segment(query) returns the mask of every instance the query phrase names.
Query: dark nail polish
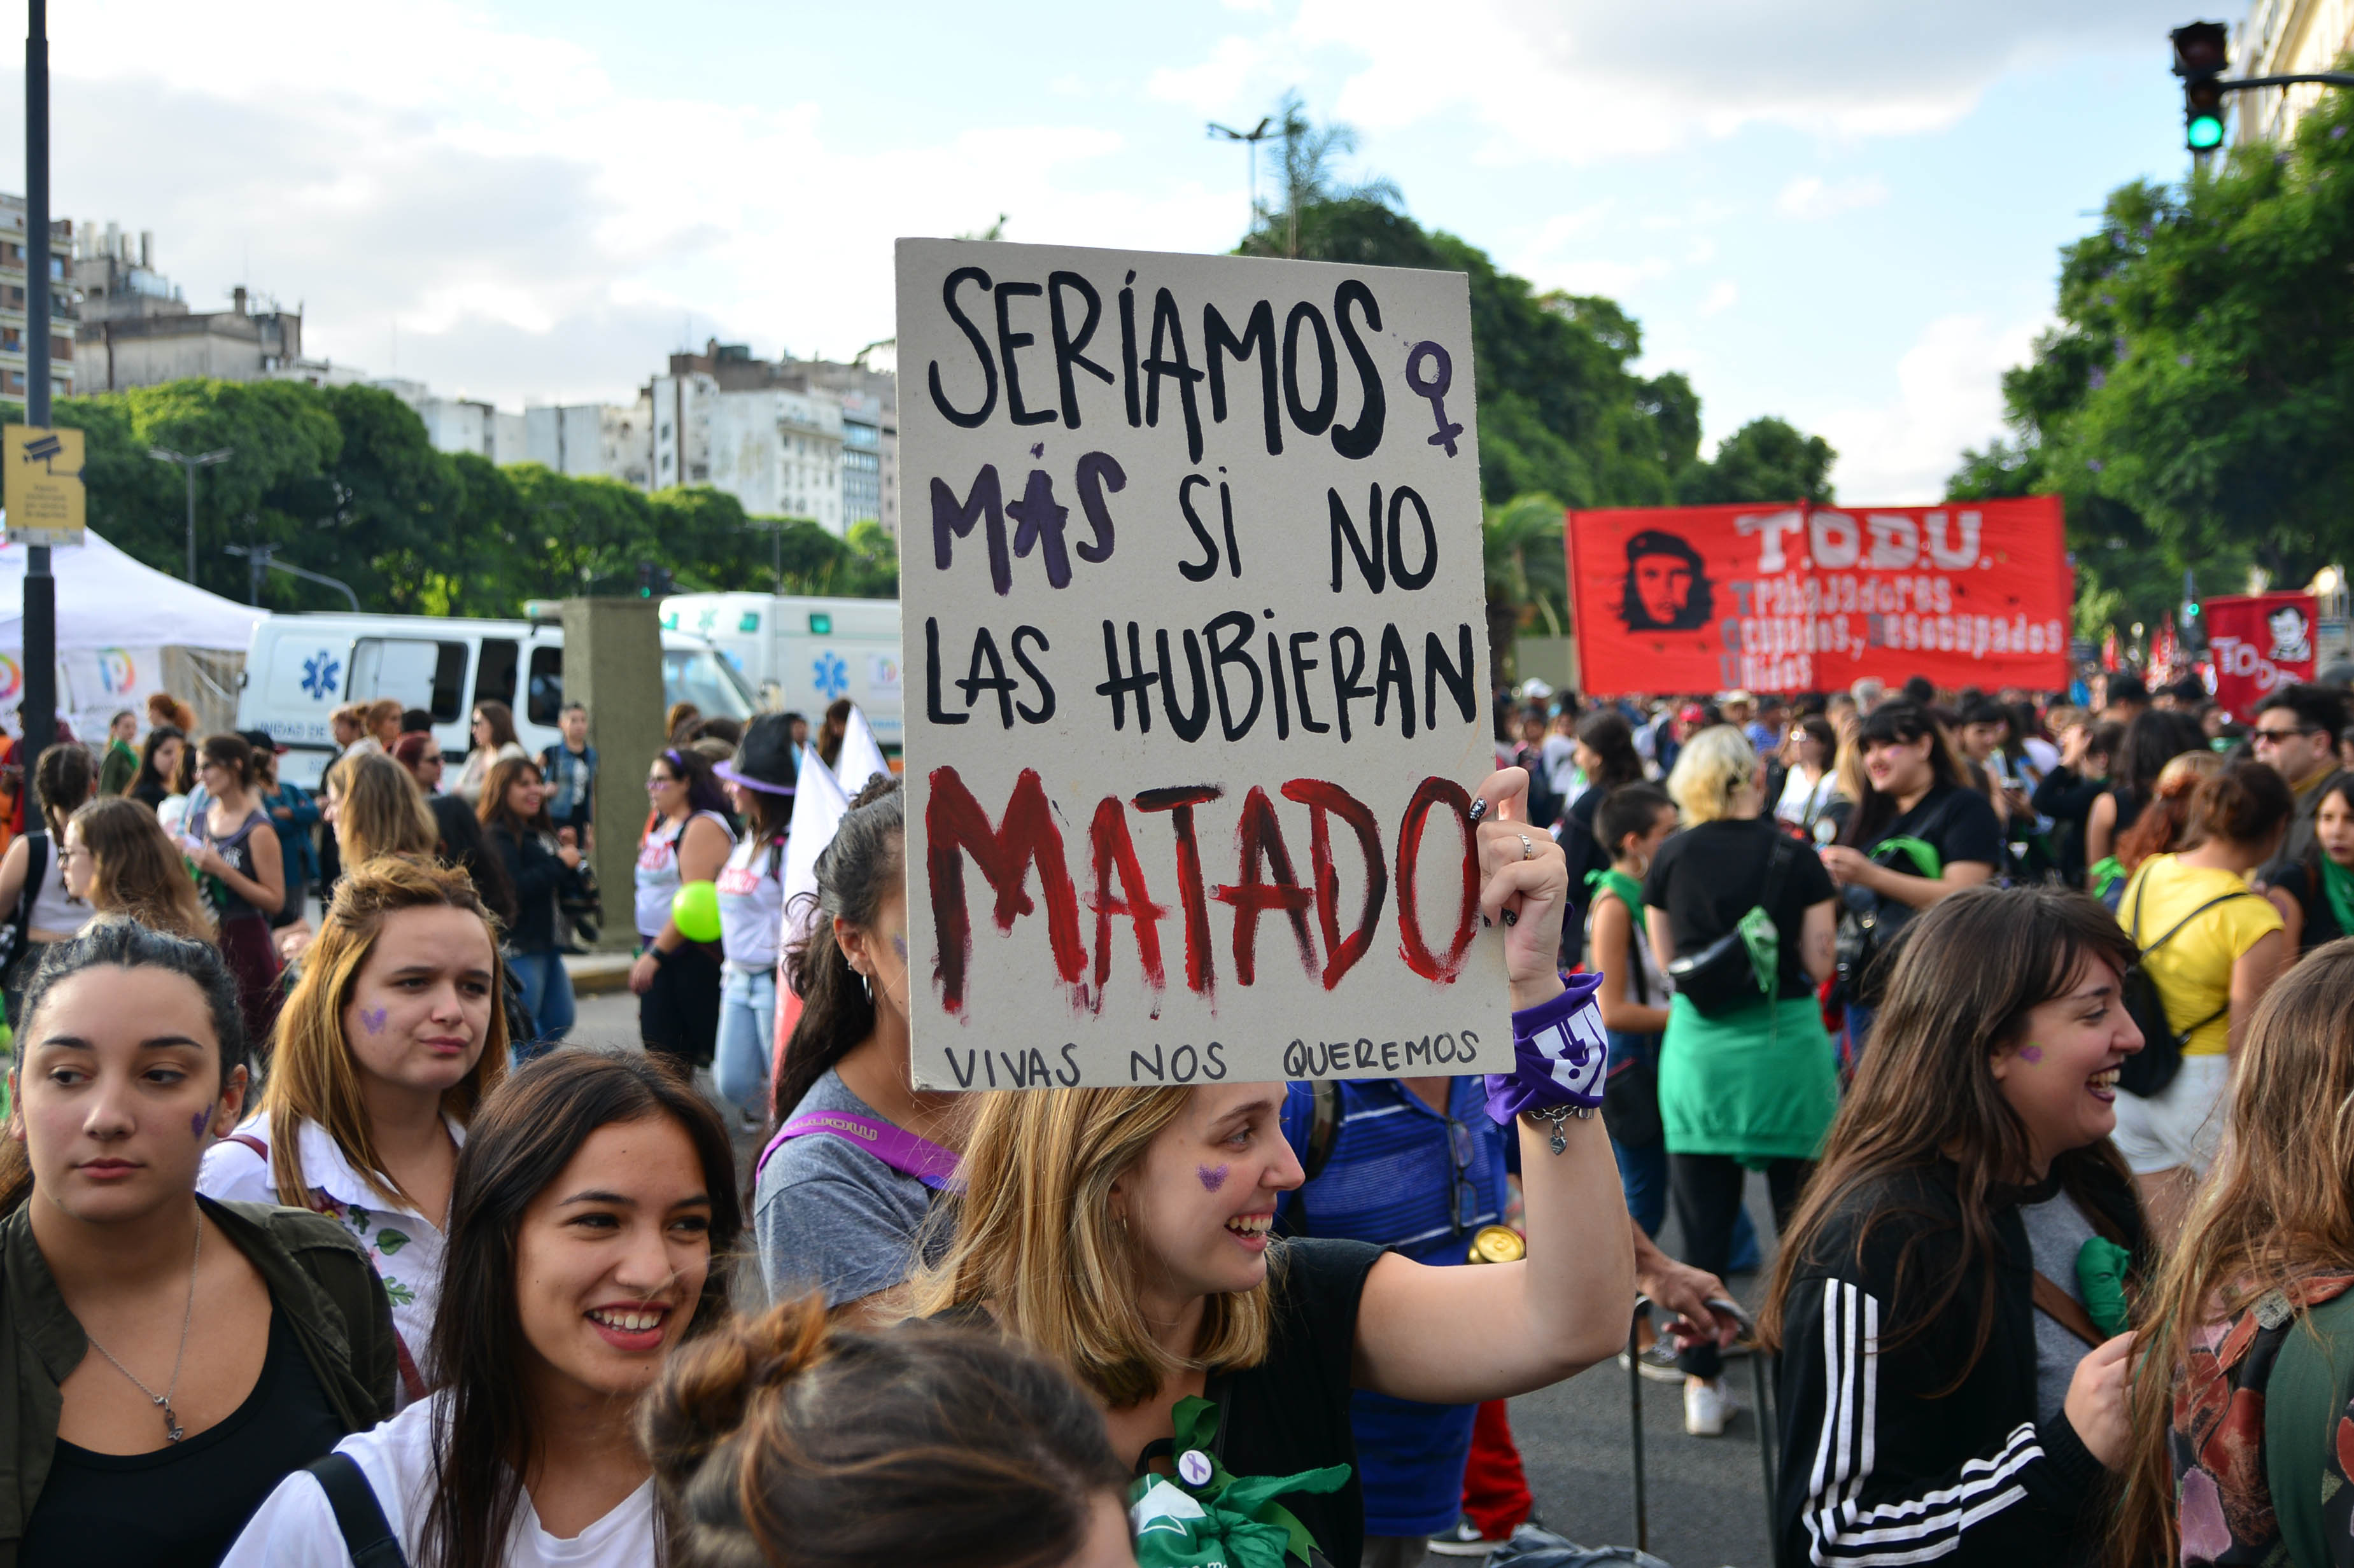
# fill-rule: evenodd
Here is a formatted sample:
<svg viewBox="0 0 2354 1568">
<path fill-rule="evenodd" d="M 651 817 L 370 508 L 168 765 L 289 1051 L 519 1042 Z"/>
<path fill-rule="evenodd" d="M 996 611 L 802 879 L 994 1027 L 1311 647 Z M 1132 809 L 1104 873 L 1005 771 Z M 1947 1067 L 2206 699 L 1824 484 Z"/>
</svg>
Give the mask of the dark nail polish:
<svg viewBox="0 0 2354 1568">
<path fill-rule="evenodd" d="M 1508 927 L 1516 927 L 1518 916 L 1517 912 L 1508 909 L 1501 914 L 1504 924 Z"/>
<path fill-rule="evenodd" d="M 1481 923 L 1483 927 L 1491 927 L 1493 923 L 1489 917 L 1483 915 L 1481 917 Z"/>
<path fill-rule="evenodd" d="M 1489 802 L 1482 797 L 1472 801 L 1468 811 L 1469 820 L 1476 824 L 1485 816 L 1490 808 Z"/>
</svg>

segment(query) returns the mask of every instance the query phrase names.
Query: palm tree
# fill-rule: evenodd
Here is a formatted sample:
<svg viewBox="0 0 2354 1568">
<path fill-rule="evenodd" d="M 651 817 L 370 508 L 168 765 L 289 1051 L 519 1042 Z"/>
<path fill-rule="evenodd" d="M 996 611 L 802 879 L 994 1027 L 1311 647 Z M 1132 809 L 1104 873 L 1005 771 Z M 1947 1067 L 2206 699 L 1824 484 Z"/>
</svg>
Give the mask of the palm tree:
<svg viewBox="0 0 2354 1568">
<path fill-rule="evenodd" d="M 1488 511 L 1481 525 L 1491 667 L 1502 671 L 1515 634 L 1522 626 L 1543 625 L 1548 636 L 1566 636 L 1569 625 L 1563 504 L 1549 494 L 1530 493 Z"/>
</svg>

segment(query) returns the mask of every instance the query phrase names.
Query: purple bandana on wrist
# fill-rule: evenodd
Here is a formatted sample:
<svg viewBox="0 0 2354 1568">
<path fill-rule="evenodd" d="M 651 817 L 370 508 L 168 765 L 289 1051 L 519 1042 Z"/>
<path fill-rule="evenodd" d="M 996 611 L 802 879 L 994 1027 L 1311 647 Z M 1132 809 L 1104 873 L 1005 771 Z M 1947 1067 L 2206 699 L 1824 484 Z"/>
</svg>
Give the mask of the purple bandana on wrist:
<svg viewBox="0 0 2354 1568">
<path fill-rule="evenodd" d="M 1546 1110 L 1564 1106 L 1590 1108 L 1601 1104 L 1608 1055 L 1606 1034 L 1594 994 L 1600 983 L 1599 974 L 1564 975 L 1564 991 L 1552 1001 L 1512 1013 L 1515 1063 L 1512 1072 L 1485 1075 L 1489 1115 L 1500 1125 L 1508 1125 L 1524 1110 Z"/>
</svg>

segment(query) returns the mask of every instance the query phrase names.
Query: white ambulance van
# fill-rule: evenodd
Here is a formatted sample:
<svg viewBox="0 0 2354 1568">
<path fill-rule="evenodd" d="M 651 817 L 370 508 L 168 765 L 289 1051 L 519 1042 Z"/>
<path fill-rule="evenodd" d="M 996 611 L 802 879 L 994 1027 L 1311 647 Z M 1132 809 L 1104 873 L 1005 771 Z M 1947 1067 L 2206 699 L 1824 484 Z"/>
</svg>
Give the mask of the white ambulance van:
<svg viewBox="0 0 2354 1568">
<path fill-rule="evenodd" d="M 895 750 L 903 743 L 901 609 L 898 600 L 785 596 L 742 592 L 672 595 L 662 601 L 662 623 L 666 630 L 703 637 L 717 647 L 754 691 L 762 710 L 801 712 L 814 726 L 832 701 L 847 695 L 865 712 L 880 743 Z"/>
<path fill-rule="evenodd" d="M 238 706 L 237 727 L 266 729 L 287 750 L 281 775 L 311 789 L 335 750 L 328 717 L 341 705 L 388 697 L 432 715 L 434 735 L 446 758 L 461 759 L 471 747 L 470 721 L 474 704 L 495 699 L 513 709 L 519 742 L 535 757 L 561 737 L 557 725 L 563 702 L 563 632 L 559 625 L 517 620 L 443 619 L 391 615 L 294 614 L 270 616 L 257 624 L 247 657 Z M 748 720 L 757 710 L 748 686 L 708 640 L 667 630 L 662 634 L 664 702 L 691 701 L 706 715 Z M 620 764 L 641 769 L 645 758 Z"/>
</svg>

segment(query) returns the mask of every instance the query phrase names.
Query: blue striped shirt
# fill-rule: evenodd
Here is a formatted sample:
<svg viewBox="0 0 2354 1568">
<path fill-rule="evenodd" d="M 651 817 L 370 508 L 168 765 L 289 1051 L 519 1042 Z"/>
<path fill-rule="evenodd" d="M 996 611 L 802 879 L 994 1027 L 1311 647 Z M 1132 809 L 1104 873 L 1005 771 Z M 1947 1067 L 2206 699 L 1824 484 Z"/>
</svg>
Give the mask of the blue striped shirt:
<svg viewBox="0 0 2354 1568">
<path fill-rule="evenodd" d="M 1475 1075 L 1452 1079 L 1447 1115 L 1440 1115 L 1395 1079 L 1343 1080 L 1336 1084 L 1338 1120 L 1326 1162 L 1305 1186 L 1278 1199 L 1278 1223 L 1294 1234 L 1368 1241 L 1429 1266 L 1464 1265 L 1472 1236 L 1482 1225 L 1500 1223 L 1507 1195 L 1504 1131 L 1487 1116 L 1482 1078 Z M 1364 1491 L 1368 1536 L 1426 1536 L 1449 1530 L 1458 1518 L 1475 1407 L 1426 1404 L 1361 1391 L 1353 1394 L 1352 1414 Z M 1313 1085 L 1293 1083 L 1282 1114 L 1284 1134 L 1305 1161 L 1313 1116 Z"/>
</svg>

